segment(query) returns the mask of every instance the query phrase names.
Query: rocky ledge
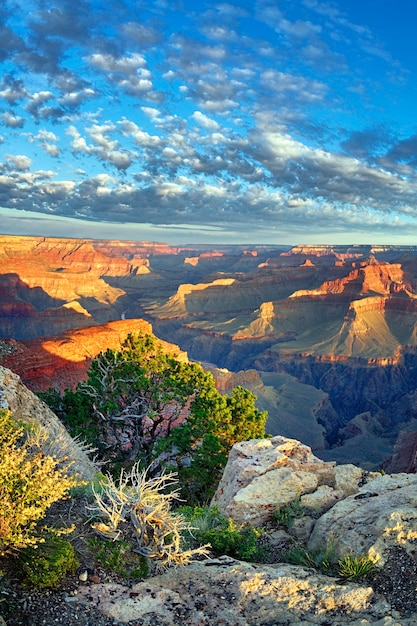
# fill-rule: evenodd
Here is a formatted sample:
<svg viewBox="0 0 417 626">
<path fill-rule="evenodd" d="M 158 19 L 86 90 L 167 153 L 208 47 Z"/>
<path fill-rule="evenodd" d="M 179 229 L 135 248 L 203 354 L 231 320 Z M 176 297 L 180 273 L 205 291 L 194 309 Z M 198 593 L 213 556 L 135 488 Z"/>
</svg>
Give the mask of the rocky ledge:
<svg viewBox="0 0 417 626">
<path fill-rule="evenodd" d="M 144 626 L 186 626 L 308 626 L 314 624 L 325 626 L 339 625 L 364 626 L 371 624 L 382 626 L 411 626 L 414 622 L 407 619 L 401 619 L 399 613 L 392 609 L 383 598 L 377 598 L 371 588 L 354 584 L 340 585 L 337 580 L 314 573 L 310 570 L 286 564 L 271 566 L 248 564 L 227 558 L 197 563 L 178 569 L 137 584 L 130 588 L 118 584 L 102 585 L 80 589 L 77 597 L 81 603 L 95 606 L 118 623 L 140 624 Z"/>
<path fill-rule="evenodd" d="M 416 560 L 417 538 L 417 474 L 384 475 L 367 472 L 355 466 L 323 462 L 312 454 L 311 449 L 298 441 L 277 436 L 270 439 L 239 443 L 234 446 L 213 502 L 222 512 L 239 523 L 268 524 L 273 511 L 298 500 L 303 513 L 287 531 L 270 532 L 267 536 L 270 564 L 243 563 L 227 557 L 194 563 L 130 586 L 103 583 L 79 588 L 77 598 L 81 604 L 99 610 L 119 624 L 212 626 L 249 626 L 268 625 L 281 626 L 336 625 L 414 626 L 417 622 Z M 378 568 L 378 574 L 364 583 L 348 582 L 319 573 L 313 569 L 280 562 L 280 547 L 287 541 L 296 541 L 311 552 L 331 544 L 336 558 L 347 554 L 371 557 Z"/>
<path fill-rule="evenodd" d="M 313 455 L 310 448 L 295 440 L 278 436 L 269 439 L 244 442 L 234 445 L 213 502 L 223 513 L 239 523 L 265 524 L 266 563 L 244 563 L 228 557 L 199 561 L 138 582 L 99 577 L 90 571 L 91 563 L 81 563 L 81 569 L 67 587 L 43 594 L 27 593 L 22 600 L 31 621 L 7 621 L 12 626 L 23 623 L 50 626 L 60 623 L 69 626 L 105 626 L 127 624 L 134 626 L 306 626 L 314 624 L 322 626 L 414 626 L 417 622 L 417 475 L 370 473 L 352 465 L 337 465 L 333 462 L 324 462 Z M 348 554 L 371 557 L 378 568 L 377 573 L 363 582 L 348 582 L 320 573 L 312 568 L 297 566 L 283 562 L 283 547 L 291 541 L 311 552 L 327 545 L 332 545 L 336 558 Z M 11 409 L 17 419 L 27 421 L 35 420 L 56 439 L 65 438 L 57 419 L 42 402 L 23 386 L 18 376 L 0 366 L 0 405 Z M 289 528 L 271 528 L 271 514 L 295 501 L 299 502 L 302 512 Z M 72 456 L 85 477 L 93 476 L 95 468 L 77 445 Z"/>
</svg>

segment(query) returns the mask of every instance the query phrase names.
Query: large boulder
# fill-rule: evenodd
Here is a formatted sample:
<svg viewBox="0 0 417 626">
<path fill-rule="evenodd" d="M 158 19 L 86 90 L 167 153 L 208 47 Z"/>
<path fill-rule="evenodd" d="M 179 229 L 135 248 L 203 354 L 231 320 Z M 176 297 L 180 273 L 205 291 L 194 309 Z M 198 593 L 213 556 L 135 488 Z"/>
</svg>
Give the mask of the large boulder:
<svg viewBox="0 0 417 626">
<path fill-rule="evenodd" d="M 309 540 L 308 547 L 312 550 L 322 547 L 326 542 L 332 542 L 337 555 L 342 555 L 350 552 L 370 556 L 378 565 L 383 565 L 392 549 L 399 545 L 411 554 L 415 554 L 417 541 L 417 474 L 393 474 L 391 475 L 380 475 L 361 487 L 355 495 L 351 495 L 338 502 L 317 520 Z"/>
<path fill-rule="evenodd" d="M 368 472 L 351 464 L 338 466 L 333 462 L 325 462 L 315 456 L 309 447 L 296 440 L 280 436 L 276 436 L 268 439 L 252 440 L 235 444 L 230 452 L 228 462 L 212 502 L 219 507 L 222 514 L 240 523 L 259 525 L 267 521 L 275 510 L 282 508 L 298 499 L 303 509 L 316 517 L 335 505 L 339 501 L 358 491 L 360 487 L 381 474 Z"/>
<path fill-rule="evenodd" d="M 32 426 L 36 425 L 45 435 L 45 452 L 59 458 L 67 457 L 72 463 L 72 468 L 82 479 L 87 480 L 91 479 L 97 474 L 98 468 L 90 459 L 85 448 L 80 442 L 74 441 L 58 418 L 41 399 L 28 389 L 21 381 L 20 377 L 8 369 L 0 366 L 0 408 L 10 410 L 12 415 L 15 420 Z"/>
<path fill-rule="evenodd" d="M 231 450 L 228 462 L 212 503 L 217 505 L 223 515 L 230 517 L 238 523 L 262 524 L 271 519 L 272 513 L 297 500 L 305 516 L 302 527 L 297 526 L 292 534 L 306 542 L 309 550 L 313 551 L 331 545 L 337 559 L 349 553 L 369 556 L 379 565 L 383 565 L 395 547 L 403 549 L 411 555 L 415 555 L 417 540 L 417 474 L 402 474 L 382 475 L 377 472 L 370 473 L 352 465 L 336 466 L 322 461 L 313 455 L 310 448 L 295 440 L 277 436 L 270 439 L 249 441 L 236 444 Z"/>
<path fill-rule="evenodd" d="M 310 448 L 298 441 L 279 436 L 270 439 L 254 440 L 239 443 L 233 446 L 225 469 L 212 503 L 217 506 L 224 515 L 232 517 L 236 522 L 257 525 L 267 521 L 275 510 L 295 500 L 305 494 L 315 492 L 320 485 L 327 485 L 332 489 L 335 482 L 334 463 L 323 461 L 314 456 Z"/>
</svg>

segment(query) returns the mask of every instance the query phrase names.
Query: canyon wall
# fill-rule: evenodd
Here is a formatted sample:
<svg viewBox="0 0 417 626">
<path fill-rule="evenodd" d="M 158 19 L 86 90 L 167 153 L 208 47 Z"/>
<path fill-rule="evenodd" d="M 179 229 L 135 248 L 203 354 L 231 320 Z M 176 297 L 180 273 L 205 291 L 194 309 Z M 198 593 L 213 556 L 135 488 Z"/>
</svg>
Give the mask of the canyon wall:
<svg viewBox="0 0 417 626">
<path fill-rule="evenodd" d="M 50 387 L 54 387 L 62 392 L 67 388 L 74 389 L 79 382 L 86 380 L 89 367 L 93 358 L 106 349 L 118 350 L 123 342 L 129 334 L 142 333 L 153 334 L 151 324 L 141 319 L 130 319 L 111 322 L 102 325 L 70 330 L 58 336 L 44 337 L 31 340 L 17 341 L 9 339 L 0 341 L 0 363 L 19 375 L 24 384 L 33 391 L 44 391 Z M 174 355 L 181 361 L 187 361 L 187 354 L 179 349 L 176 345 L 161 340 L 164 350 Z"/>
<path fill-rule="evenodd" d="M 280 246 L 171 246 L 161 243 L 0 236 L 0 333 L 6 352 L 14 346 L 14 363 L 7 361 L 7 367 L 16 367 L 29 385 L 73 385 L 85 372 L 92 354 L 118 341 L 128 329 L 151 323 L 155 335 L 178 346 L 192 358 L 229 371 L 231 377 L 241 377 L 258 396 L 260 408 L 268 408 L 270 433 L 300 438 L 322 454 L 377 466 L 389 457 L 398 434 L 414 427 L 416 411 L 417 285 L 417 248 L 392 246 L 324 246 L 302 245 L 290 249 Z M 63 348 L 80 343 L 86 347 L 78 359 Z M 258 371 L 256 380 L 245 371 Z"/>
</svg>

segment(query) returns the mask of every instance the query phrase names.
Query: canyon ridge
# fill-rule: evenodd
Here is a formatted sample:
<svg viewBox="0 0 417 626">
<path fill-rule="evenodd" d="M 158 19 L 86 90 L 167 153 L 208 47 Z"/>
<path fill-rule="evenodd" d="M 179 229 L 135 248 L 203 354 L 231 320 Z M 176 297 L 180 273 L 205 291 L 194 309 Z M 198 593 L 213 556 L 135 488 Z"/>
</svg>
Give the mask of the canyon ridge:
<svg viewBox="0 0 417 626">
<path fill-rule="evenodd" d="M 367 470 L 384 469 L 391 472 L 415 472 L 417 443 L 417 246 L 236 246 L 170 246 L 165 243 L 0 236 L 0 364 L 18 373 L 31 390 L 72 387 L 85 377 L 92 358 L 107 347 L 116 348 L 130 332 L 153 332 L 183 358 L 198 361 L 213 372 L 220 390 L 226 392 L 239 383 L 252 390 L 258 397 L 257 406 L 270 412 L 266 432 L 303 441 L 322 460 L 356 464 Z"/>
</svg>

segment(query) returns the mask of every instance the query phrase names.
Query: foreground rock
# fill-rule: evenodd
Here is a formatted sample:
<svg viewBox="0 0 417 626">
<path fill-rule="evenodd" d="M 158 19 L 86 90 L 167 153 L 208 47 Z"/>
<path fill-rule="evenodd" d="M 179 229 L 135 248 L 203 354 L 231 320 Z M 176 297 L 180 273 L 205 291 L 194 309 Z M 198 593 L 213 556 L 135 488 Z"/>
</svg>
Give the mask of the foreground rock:
<svg viewBox="0 0 417 626">
<path fill-rule="evenodd" d="M 397 546 L 402 546 L 410 555 L 415 555 L 417 548 L 417 474 L 394 474 L 392 475 L 380 475 L 361 487 L 356 495 L 352 495 L 335 504 L 331 509 L 317 520 L 309 541 L 309 548 L 313 550 L 322 546 L 324 540 L 333 541 L 337 554 L 341 556 L 349 552 L 368 555 L 379 565 L 383 565 L 392 549 Z"/>
<path fill-rule="evenodd" d="M 402 549 L 414 559 L 417 553 L 417 475 L 404 473 L 388 475 L 367 472 L 352 465 L 337 465 L 321 461 L 313 455 L 310 448 L 295 440 L 278 437 L 269 439 L 244 442 L 235 445 L 230 453 L 228 463 L 213 500 L 223 514 L 238 522 L 258 525 L 270 521 L 273 513 L 296 501 L 300 518 L 295 520 L 290 533 L 307 544 L 308 551 L 316 551 L 330 545 L 336 560 L 348 554 L 369 556 L 377 565 L 382 567 L 395 549 Z"/>
<path fill-rule="evenodd" d="M 83 480 L 91 480 L 97 473 L 97 467 L 90 459 L 83 446 L 72 439 L 56 415 L 50 410 L 48 406 L 22 383 L 20 377 L 6 368 L 0 366 L 0 408 L 10 410 L 14 419 L 33 426 L 35 424 L 46 434 L 45 453 L 60 457 L 68 457 L 73 463 L 73 467 Z"/>
<path fill-rule="evenodd" d="M 364 626 L 371 624 L 378 626 L 413 626 L 416 622 L 411 619 L 402 618 L 381 598 L 376 596 L 371 588 L 354 584 L 339 585 L 338 580 L 316 574 L 310 570 L 285 564 L 270 566 L 244 563 L 229 558 L 197 563 L 174 570 L 135 585 L 131 588 L 117 584 L 101 584 L 90 587 L 80 587 L 77 595 L 79 602 L 97 607 L 105 614 L 113 618 L 119 623 L 126 623 L 136 619 L 143 626 L 175 626 L 179 624 L 189 626 L 280 626 L 337 625 Z"/>
<path fill-rule="evenodd" d="M 213 500 L 224 515 L 232 517 L 236 522 L 258 525 L 268 521 L 275 510 L 299 499 L 303 507 L 317 514 L 331 507 L 338 501 L 350 494 L 357 492 L 359 483 L 364 483 L 378 473 L 371 474 L 352 465 L 336 467 L 334 462 L 325 462 L 316 457 L 309 447 L 293 439 L 277 436 L 269 439 L 248 441 L 236 444 L 231 450 L 228 462 Z"/>
<path fill-rule="evenodd" d="M 53 622 L 65 623 L 69 626 L 106 626 L 110 623 L 158 626 L 317 626 L 415 626 L 417 622 L 417 558 L 417 476 L 409 474 L 385 475 L 373 474 L 351 465 L 336 466 L 316 458 L 309 447 L 293 439 L 276 438 L 244 442 L 234 446 L 214 500 L 224 514 L 240 522 L 259 524 L 270 519 L 273 511 L 297 500 L 302 507 L 302 539 L 310 550 L 333 544 L 336 557 L 348 553 L 370 555 L 382 568 L 369 584 L 347 583 L 318 573 L 314 570 L 282 563 L 279 551 L 270 554 L 270 565 L 243 563 L 227 557 L 199 562 L 167 572 L 133 585 L 110 582 L 82 583 L 79 577 L 76 590 L 62 601 L 74 616 L 71 620 L 62 612 Z M 58 419 L 45 404 L 24 386 L 18 376 L 5 368 L 0 366 L 0 407 L 10 409 L 15 419 L 37 425 L 49 435 L 49 447 L 57 453 L 70 455 L 83 478 L 92 478 L 97 470 L 81 447 L 73 442 Z M 40 612 L 31 614 L 36 625 Z M 99 612 L 98 620 L 94 621 L 91 616 Z M 42 618 L 42 623 L 53 624 Z"/>
</svg>

